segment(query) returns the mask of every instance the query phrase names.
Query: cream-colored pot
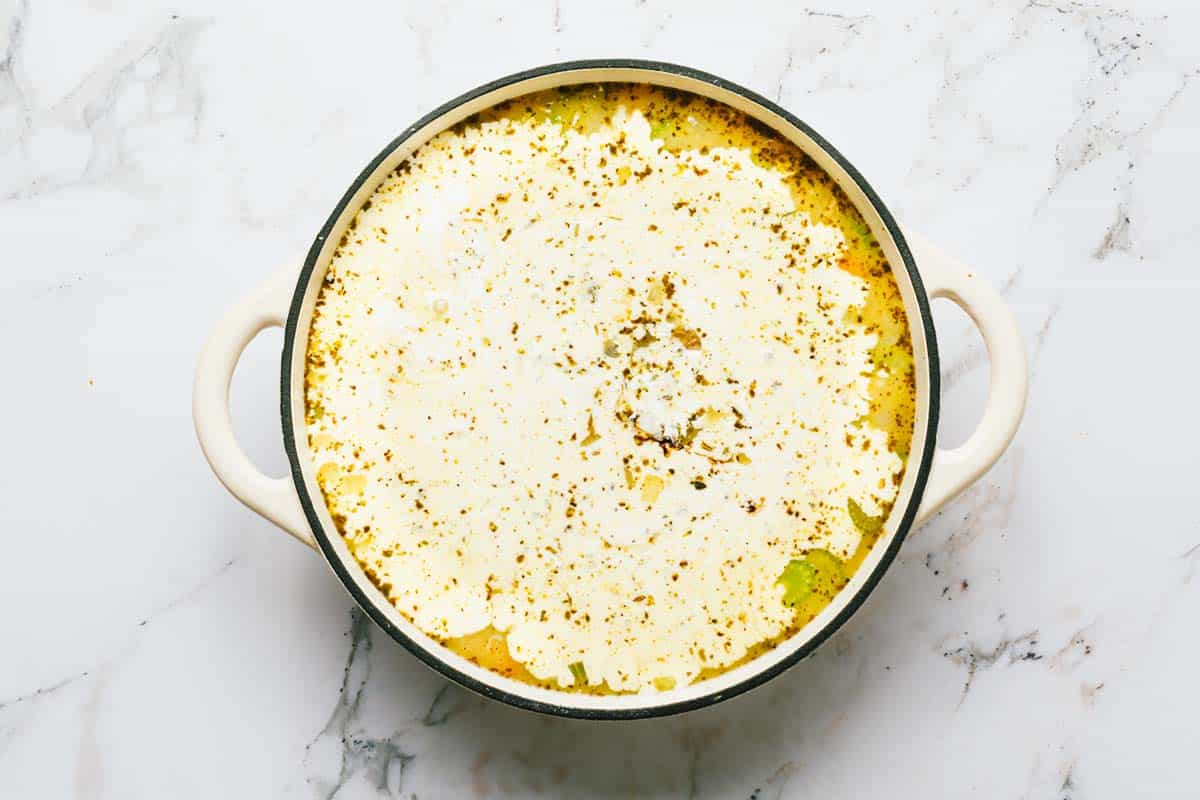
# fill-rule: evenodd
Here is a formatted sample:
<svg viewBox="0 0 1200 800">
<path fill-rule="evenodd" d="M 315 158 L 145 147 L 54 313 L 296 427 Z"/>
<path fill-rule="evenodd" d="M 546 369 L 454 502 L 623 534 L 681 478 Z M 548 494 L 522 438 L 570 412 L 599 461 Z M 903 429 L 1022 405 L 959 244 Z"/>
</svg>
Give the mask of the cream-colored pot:
<svg viewBox="0 0 1200 800">
<path fill-rule="evenodd" d="M 616 719 L 670 714 L 714 703 L 761 684 L 811 653 L 861 606 L 896 555 L 905 534 L 983 474 L 998 459 L 1014 435 L 1023 412 L 1027 379 L 1024 349 L 1014 318 L 1000 296 L 967 268 L 900 226 L 857 170 L 817 133 L 776 104 L 712 75 L 669 64 L 624 60 L 571 62 L 534 69 L 497 80 L 443 105 L 402 133 L 368 164 L 335 206 L 301 264 L 290 263 L 232 309 L 217 326 L 199 358 L 192 408 L 200 444 L 216 475 L 234 496 L 305 544 L 319 550 L 359 604 L 377 624 L 431 667 L 472 690 L 522 708 L 567 716 Z M 897 499 L 882 536 L 852 580 L 817 618 L 777 648 L 716 678 L 656 694 L 593 696 L 543 689 L 502 677 L 451 652 L 400 615 L 358 566 L 341 539 L 323 501 L 307 446 L 304 400 L 305 348 L 315 302 L 334 248 L 358 208 L 390 171 L 431 137 L 472 114 L 514 96 L 565 85 L 606 81 L 640 82 L 681 89 L 721 101 L 762 122 L 796 144 L 837 180 L 871 227 L 894 270 L 906 307 L 916 365 L 917 410 L 912 451 Z M 255 468 L 234 439 L 228 402 L 230 380 L 242 350 L 257 333 L 270 326 L 285 327 L 281 375 L 282 431 L 292 476 L 280 479 L 268 478 Z M 990 391 L 982 421 L 966 443 L 955 449 L 936 448 L 939 395 L 938 354 L 929 300 L 946 297 L 964 309 L 981 331 L 991 361 Z"/>
</svg>

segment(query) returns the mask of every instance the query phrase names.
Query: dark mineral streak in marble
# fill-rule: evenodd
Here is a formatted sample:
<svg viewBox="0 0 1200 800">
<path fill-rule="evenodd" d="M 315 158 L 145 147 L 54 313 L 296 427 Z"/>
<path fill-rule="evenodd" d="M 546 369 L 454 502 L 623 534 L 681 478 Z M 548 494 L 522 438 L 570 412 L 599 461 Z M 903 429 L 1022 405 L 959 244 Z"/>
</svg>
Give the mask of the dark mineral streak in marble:
<svg viewBox="0 0 1200 800">
<path fill-rule="evenodd" d="M 1044 656 L 1037 651 L 1039 633 L 1035 630 L 1018 637 L 1001 639 L 991 650 L 984 650 L 974 642 L 943 652 L 943 656 L 958 665 L 966 668 L 967 676 L 962 693 L 962 699 L 966 698 L 978 670 L 993 666 L 1006 657 L 1009 664 L 1025 661 L 1040 661 Z"/>
<path fill-rule="evenodd" d="M 1195 576 L 1199 564 L 1200 566 L 1200 544 L 1196 544 L 1178 557 L 1187 564 L 1187 569 L 1183 581 L 1185 584 L 1189 584 Z"/>
<path fill-rule="evenodd" d="M 1075 788 L 1074 777 L 1074 763 L 1067 770 L 1060 788 L 1059 800 L 1070 800 L 1074 796 L 1073 792 Z"/>
<path fill-rule="evenodd" d="M 37 698 L 52 694 L 80 679 L 85 678 L 90 674 L 87 670 L 58 681 L 52 684 L 40 687 L 23 695 L 0 701 L 0 710 L 26 702 Z"/>
<path fill-rule="evenodd" d="M 452 684 L 447 683 L 437 693 L 422 720 L 422 724 L 426 726 L 437 726 L 445 724 L 451 716 L 457 713 L 460 709 L 459 703 L 461 692 Z"/>
<path fill-rule="evenodd" d="M 401 788 L 405 769 L 414 757 L 401 748 L 402 731 L 397 731 L 384 739 L 368 736 L 359 719 L 360 707 L 370 674 L 370 654 L 372 646 L 370 622 L 358 608 L 351 611 L 350 648 L 337 701 L 328 721 L 322 730 L 306 748 L 305 764 L 310 770 L 310 781 L 318 790 L 318 796 L 326 800 L 332 800 L 352 779 L 360 777 L 381 796 L 391 796 Z M 337 776 L 331 781 L 311 776 L 314 748 L 330 740 L 340 744 L 340 764 Z"/>
</svg>

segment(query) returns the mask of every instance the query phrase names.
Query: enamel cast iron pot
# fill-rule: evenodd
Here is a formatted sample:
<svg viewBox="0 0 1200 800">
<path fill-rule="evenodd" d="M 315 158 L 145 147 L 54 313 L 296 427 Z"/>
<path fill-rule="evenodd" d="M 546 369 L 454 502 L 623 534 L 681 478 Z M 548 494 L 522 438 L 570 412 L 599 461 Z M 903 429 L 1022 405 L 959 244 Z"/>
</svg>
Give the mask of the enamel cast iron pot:
<svg viewBox="0 0 1200 800">
<path fill-rule="evenodd" d="M 493 81 L 441 106 L 404 131 L 365 167 L 332 210 L 301 265 L 290 263 L 237 305 L 220 321 L 200 356 L 194 389 L 193 414 L 202 449 L 221 482 L 242 502 L 322 554 L 357 602 L 383 630 L 431 667 L 476 692 L 526 709 L 565 716 L 600 719 L 623 719 L 666 715 L 713 704 L 764 683 L 811 653 L 862 605 L 895 557 L 907 532 L 981 476 L 999 457 L 1015 434 L 1024 407 L 1027 377 L 1024 350 L 1014 318 L 1000 296 L 965 267 L 900 227 L 864 178 L 836 149 L 800 120 L 768 100 L 717 77 L 684 67 L 645 61 L 607 60 L 570 62 L 538 68 Z M 505 678 L 456 655 L 403 618 L 361 570 L 345 546 L 324 503 L 307 448 L 304 387 L 306 344 L 315 302 L 335 246 L 362 203 L 403 159 L 438 133 L 474 113 L 515 96 L 566 85 L 611 81 L 647 83 L 689 91 L 725 103 L 768 125 L 801 148 L 839 183 L 871 228 L 895 272 L 908 317 L 916 368 L 917 411 L 911 452 L 899 493 L 883 534 L 851 581 L 820 615 L 780 646 L 716 678 L 656 694 L 597 696 L 547 690 Z M 263 476 L 252 464 L 234 439 L 228 402 L 230 380 L 243 349 L 258 332 L 273 325 L 285 327 L 281 369 L 282 433 L 292 475 L 278 479 Z M 990 357 L 990 392 L 979 427 L 962 446 L 950 450 L 936 448 L 939 401 L 938 354 L 929 300 L 942 296 L 958 304 L 980 329 Z"/>
</svg>

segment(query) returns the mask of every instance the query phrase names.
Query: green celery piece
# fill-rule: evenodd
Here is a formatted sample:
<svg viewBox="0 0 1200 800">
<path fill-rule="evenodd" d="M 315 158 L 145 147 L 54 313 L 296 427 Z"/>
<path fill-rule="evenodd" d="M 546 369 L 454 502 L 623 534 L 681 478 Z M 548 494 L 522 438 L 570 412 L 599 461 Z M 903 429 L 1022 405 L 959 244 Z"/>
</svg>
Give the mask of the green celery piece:
<svg viewBox="0 0 1200 800">
<path fill-rule="evenodd" d="M 875 517 L 868 515 L 854 499 L 848 499 L 848 506 L 849 514 L 854 525 L 865 535 L 873 535 L 879 532 L 884 521 L 884 516 L 882 515 Z"/>
<path fill-rule="evenodd" d="M 843 564 L 841 560 L 826 550 L 819 549 L 808 551 L 805 555 L 805 559 L 812 567 L 816 574 L 816 587 L 829 589 L 835 591 L 839 588 L 844 577 Z"/>
<path fill-rule="evenodd" d="M 584 685 L 588 682 L 586 671 L 581 660 L 569 664 L 569 669 L 575 680 L 575 685 Z"/>
<path fill-rule="evenodd" d="M 787 565 L 776 583 L 784 587 L 783 604 L 794 608 L 805 604 L 819 589 L 821 595 L 830 599 L 840 588 L 844 579 L 843 565 L 840 559 L 823 549 L 807 551 L 801 559 L 793 559 Z"/>
<path fill-rule="evenodd" d="M 812 592 L 816 582 L 816 570 L 806 559 L 790 560 L 775 583 L 784 586 L 783 603 L 790 607 L 799 606 Z"/>
</svg>

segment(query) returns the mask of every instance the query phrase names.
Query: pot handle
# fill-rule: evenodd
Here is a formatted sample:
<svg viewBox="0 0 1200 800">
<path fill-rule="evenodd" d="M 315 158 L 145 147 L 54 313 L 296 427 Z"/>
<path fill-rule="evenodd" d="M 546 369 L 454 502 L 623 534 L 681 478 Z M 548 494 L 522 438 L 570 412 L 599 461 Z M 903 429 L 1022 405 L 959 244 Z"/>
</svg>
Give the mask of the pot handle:
<svg viewBox="0 0 1200 800">
<path fill-rule="evenodd" d="M 980 331 L 986 347 L 990 363 L 990 388 L 983 416 L 975 432 L 958 448 L 935 450 L 928 479 L 914 525 L 920 525 L 960 492 L 980 477 L 997 461 L 1014 437 L 1025 408 L 1028 377 L 1024 344 L 1014 316 L 1000 294 L 965 266 L 916 234 L 906 233 L 929 297 L 950 299 L 968 314 Z"/>
<path fill-rule="evenodd" d="M 315 542 L 290 477 L 272 478 L 260 473 L 235 439 L 229 404 L 229 389 L 234 370 L 246 346 L 260 332 L 269 327 L 283 327 L 296 278 L 295 270 L 288 268 L 278 272 L 227 312 L 214 329 L 199 356 L 193 392 L 193 418 L 201 448 L 218 479 L 240 501 L 308 546 L 315 548 Z"/>
</svg>

